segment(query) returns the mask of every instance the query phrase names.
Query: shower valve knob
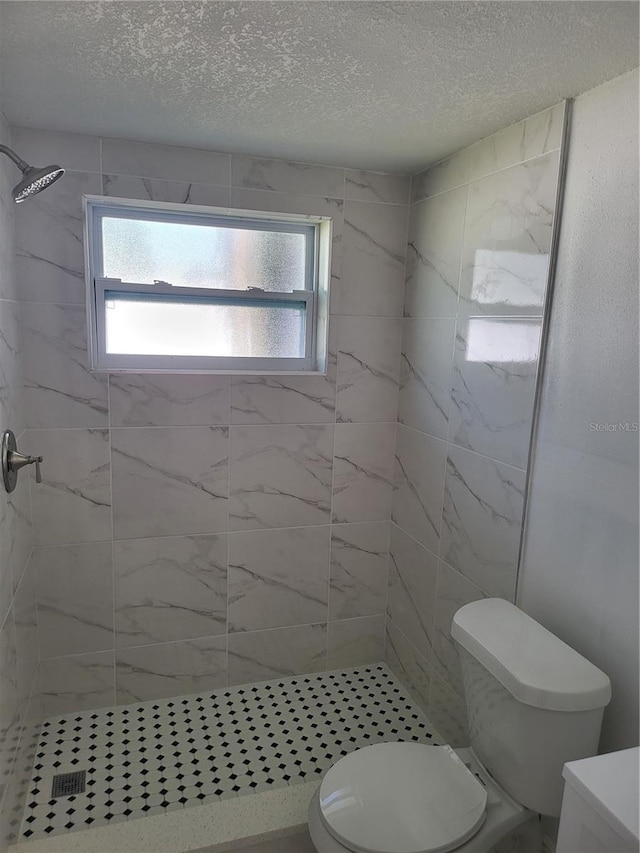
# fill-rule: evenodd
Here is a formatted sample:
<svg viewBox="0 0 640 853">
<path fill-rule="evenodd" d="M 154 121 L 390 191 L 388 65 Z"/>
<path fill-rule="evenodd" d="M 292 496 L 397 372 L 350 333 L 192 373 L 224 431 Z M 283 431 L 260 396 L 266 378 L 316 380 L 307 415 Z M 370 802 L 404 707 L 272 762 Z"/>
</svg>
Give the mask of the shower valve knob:
<svg viewBox="0 0 640 853">
<path fill-rule="evenodd" d="M 6 430 L 3 435 L 2 440 L 2 469 L 4 484 L 7 492 L 12 492 L 15 488 L 17 481 L 17 476 L 20 469 L 28 465 L 35 465 L 35 478 L 37 483 L 42 483 L 41 466 L 44 457 L 26 455 L 18 451 L 16 443 L 15 436 L 11 430 Z"/>
</svg>

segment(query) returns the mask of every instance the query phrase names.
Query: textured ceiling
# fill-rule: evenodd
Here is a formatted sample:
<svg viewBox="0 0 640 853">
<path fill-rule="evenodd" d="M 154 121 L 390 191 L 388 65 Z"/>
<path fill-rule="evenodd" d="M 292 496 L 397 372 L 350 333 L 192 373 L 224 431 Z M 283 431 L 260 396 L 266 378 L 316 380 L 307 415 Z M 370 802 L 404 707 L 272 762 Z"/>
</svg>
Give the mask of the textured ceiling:
<svg viewBox="0 0 640 853">
<path fill-rule="evenodd" d="M 393 171 L 413 171 L 506 125 L 621 74 L 638 65 L 638 4 L 634 2 L 364 2 L 178 2 L 27 2 L 0 2 L 2 104 L 10 124 L 70 131 Z"/>
</svg>

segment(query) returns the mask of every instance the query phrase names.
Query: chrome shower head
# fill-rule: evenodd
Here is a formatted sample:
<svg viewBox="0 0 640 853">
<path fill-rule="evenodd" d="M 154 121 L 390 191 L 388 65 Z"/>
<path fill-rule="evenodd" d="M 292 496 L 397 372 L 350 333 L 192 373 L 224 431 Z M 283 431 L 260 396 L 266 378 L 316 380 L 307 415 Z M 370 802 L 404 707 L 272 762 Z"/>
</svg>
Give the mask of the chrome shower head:
<svg viewBox="0 0 640 853">
<path fill-rule="evenodd" d="M 43 168 L 29 167 L 23 171 L 23 178 L 14 188 L 12 192 L 13 198 L 16 203 L 20 203 L 44 189 L 63 176 L 65 170 L 57 165 L 53 165 Z"/>
<path fill-rule="evenodd" d="M 32 166 L 22 159 L 11 149 L 4 145 L 0 145 L 0 153 L 5 154 L 15 163 L 22 172 L 22 180 L 13 188 L 12 195 L 15 202 L 20 203 L 44 189 L 59 179 L 63 175 L 65 170 L 57 165 L 53 165 L 40 168 Z"/>
</svg>

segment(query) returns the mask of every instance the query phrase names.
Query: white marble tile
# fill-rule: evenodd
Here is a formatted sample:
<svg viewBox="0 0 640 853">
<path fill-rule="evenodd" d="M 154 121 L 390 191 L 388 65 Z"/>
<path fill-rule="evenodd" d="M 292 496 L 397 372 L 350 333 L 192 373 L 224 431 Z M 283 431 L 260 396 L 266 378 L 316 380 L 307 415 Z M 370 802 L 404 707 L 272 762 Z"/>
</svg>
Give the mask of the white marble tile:
<svg viewBox="0 0 640 853">
<path fill-rule="evenodd" d="M 336 353 L 331 353 L 330 357 L 329 372 L 327 376 L 237 376 L 231 378 L 231 422 L 235 424 L 273 424 L 277 423 L 306 424 L 333 423 L 335 416 L 336 372 Z"/>
<path fill-rule="evenodd" d="M 493 135 L 482 140 L 468 149 L 470 166 L 469 179 L 474 180 L 496 171 L 541 155 L 561 146 L 564 115 L 564 101 L 553 107 L 506 128 Z"/>
<path fill-rule="evenodd" d="M 391 537 L 389 551 L 389 584 L 387 606 L 388 617 L 402 628 L 403 632 L 425 659 L 430 661 L 434 638 L 434 623 L 436 603 L 437 557 L 408 536 L 394 524 L 391 527 Z"/>
<path fill-rule="evenodd" d="M 457 310 L 461 255 L 465 215 L 467 188 L 463 187 L 411 206 L 407 253 L 404 315 L 410 317 L 455 317 Z"/>
<path fill-rule="evenodd" d="M 22 432 L 25 422 L 24 418 L 22 394 L 22 360 L 20 333 L 20 308 L 19 303 L 0 300 L 0 423 L 4 424 L 3 429 L 9 427 L 18 435 Z"/>
<path fill-rule="evenodd" d="M 343 256 L 339 308 L 340 314 L 401 317 L 403 304 L 408 210 L 406 206 L 386 205 L 355 201 L 346 201 L 344 211 Z"/>
<path fill-rule="evenodd" d="M 442 537 L 440 556 L 488 594 L 514 600 L 525 485 L 525 472 L 449 444 L 443 511 Z"/>
<path fill-rule="evenodd" d="M 252 425 L 231 427 L 229 518 L 230 529 L 234 530 L 324 524 L 329 521 L 331 495 L 333 425 Z"/>
<path fill-rule="evenodd" d="M 464 605 L 485 597 L 483 593 L 466 578 L 443 562 L 439 561 L 438 569 L 437 596 L 435 615 L 435 624 L 432 663 L 434 669 L 455 691 L 460 697 L 464 696 L 458 649 L 451 636 L 451 625 L 454 614 Z"/>
<path fill-rule="evenodd" d="M 39 649 L 36 586 L 36 573 L 35 564 L 32 559 L 22 577 L 21 582 L 14 599 L 14 617 L 16 636 L 16 649 L 19 698 L 21 709 L 21 718 L 24 719 L 31 689 L 34 684 L 39 662 Z"/>
<path fill-rule="evenodd" d="M 84 256 L 82 194 L 101 194 L 101 180 L 98 175 L 79 172 L 68 172 L 61 179 L 43 193 L 16 207 L 16 281 L 20 300 L 32 301 L 85 304 L 85 260 Z"/>
<path fill-rule="evenodd" d="M 282 160 L 263 159 L 234 155 L 232 159 L 232 186 L 254 189 L 342 198 L 344 194 L 344 170 L 339 168 L 320 166 Z"/>
<path fill-rule="evenodd" d="M 41 662 L 38 674 L 38 691 L 41 698 L 44 717 L 114 705 L 114 651 L 104 651 L 75 656 L 54 658 Z"/>
<path fill-rule="evenodd" d="M 330 528 L 325 526 L 277 530 L 257 530 L 229 534 L 228 618 L 230 631 L 248 631 L 326 621 L 327 611 L 329 569 Z"/>
<path fill-rule="evenodd" d="M 386 597 L 387 577 L 387 563 L 389 536 L 389 525 L 387 521 L 351 524 L 333 524 L 331 531 L 331 556 L 329 602 L 329 618 L 333 620 L 374 615 L 384 613 Z"/>
<path fill-rule="evenodd" d="M 126 704 L 132 702 L 212 690 L 226 686 L 226 637 L 215 636 L 177 642 L 121 649 L 116 652 L 116 704 Z"/>
<path fill-rule="evenodd" d="M 396 457 L 391 519 L 400 527 L 420 542 L 433 553 L 438 553 L 441 512 L 442 491 L 445 471 L 446 442 L 398 424 L 396 448 Z"/>
<path fill-rule="evenodd" d="M 403 331 L 398 421 L 402 423 L 446 440 L 450 405 L 455 320 L 450 319 L 414 319 L 406 318 L 403 322 Z"/>
<path fill-rule="evenodd" d="M 416 202 L 462 185 L 469 181 L 469 168 L 470 158 L 468 148 L 459 151 L 433 165 L 426 170 L 412 177 L 411 186 L 411 201 Z"/>
<path fill-rule="evenodd" d="M 502 319 L 474 318 L 467 321 L 459 321 L 456 328 L 456 345 L 450 410 L 449 441 L 520 468 L 526 468 L 532 424 L 542 320 L 532 318 Z"/>
<path fill-rule="evenodd" d="M 55 163 L 68 170 L 99 173 L 101 169 L 100 164 L 100 138 L 83 134 L 64 133 L 46 130 L 36 130 L 28 128 L 12 127 L 11 132 L 12 145 L 21 158 L 36 166 Z"/>
<path fill-rule="evenodd" d="M 300 194 L 297 190 L 281 192 L 266 191 L 262 189 L 235 188 L 231 188 L 231 203 L 234 208 L 255 211 L 330 217 L 339 228 L 341 235 L 344 213 L 344 203 L 342 197 L 332 197 L 322 191 L 313 195 Z"/>
<path fill-rule="evenodd" d="M 11 597 L 17 589 L 28 560 L 33 543 L 33 527 L 31 521 L 31 504 L 28 475 L 23 474 L 14 492 L 7 494 L 2 487 L 0 494 L 0 625 L 11 603 Z M 27 444 L 24 434 L 18 437 L 18 443 L 21 449 Z"/>
<path fill-rule="evenodd" d="M 358 666 L 382 661 L 384 657 L 385 623 L 385 618 L 383 614 L 328 622 L 328 641 L 327 668 L 331 670 L 343 667 Z"/>
<path fill-rule="evenodd" d="M 445 741 L 454 748 L 465 747 L 469 746 L 468 724 L 465 701 L 452 690 L 438 675 L 434 673 L 430 683 L 429 702 L 426 711 L 429 720 Z"/>
<path fill-rule="evenodd" d="M 40 645 L 40 657 L 44 659 L 112 649 L 114 645 L 113 626 L 113 590 L 112 547 L 110 542 L 103 542 L 59 547 L 36 548 L 33 555 L 33 561 L 38 581 L 38 621 Z"/>
<path fill-rule="evenodd" d="M 345 172 L 345 199 L 351 200 L 387 203 L 404 205 L 409 203 L 410 177 L 405 175 L 348 169 Z"/>
<path fill-rule="evenodd" d="M 25 452 L 42 455 L 42 483 L 36 484 L 33 471 L 31 487 L 34 527 L 36 544 L 43 545 L 106 540 L 111 539 L 111 512 L 109 434 L 107 430 L 41 430 L 28 432 Z"/>
<path fill-rule="evenodd" d="M 157 428 L 112 429 L 112 474 L 114 535 L 116 539 L 221 532 L 227 529 L 228 459 L 228 427 L 191 427 L 187 429 Z"/>
<path fill-rule="evenodd" d="M 232 685 L 264 680 L 271 678 L 326 670 L 326 651 L 327 637 L 326 624 L 305 625 L 229 635 L 228 642 L 228 684 Z"/>
<path fill-rule="evenodd" d="M 128 175 L 190 182 L 194 181 L 228 187 L 230 174 L 230 155 L 192 148 L 134 142 L 117 139 L 102 139 L 102 169 L 105 174 Z"/>
<path fill-rule="evenodd" d="M 108 423 L 107 376 L 90 371 L 87 348 L 87 317 L 85 306 L 29 303 L 22 306 L 25 400 L 27 426 L 32 429 L 78 427 L 106 427 Z"/>
<path fill-rule="evenodd" d="M 115 627 L 117 647 L 142 645 L 209 636 L 226 633 L 227 615 L 227 537 L 223 534 L 211 536 L 186 536 L 120 541 L 114 543 Z"/>
<path fill-rule="evenodd" d="M 10 545 L 10 562 L 13 575 L 13 587 L 15 592 L 28 561 L 34 541 L 34 529 L 32 521 L 32 510 L 29 477 L 23 476 L 22 483 L 8 496 L 9 514 L 11 521 L 11 530 L 9 539 Z M 21 444 L 25 441 L 26 432 L 20 439 Z"/>
<path fill-rule="evenodd" d="M 393 673 L 410 693 L 422 710 L 426 711 L 429 700 L 429 691 L 433 673 L 426 659 L 421 656 L 395 623 L 391 619 L 387 619 L 386 630 L 385 659 Z"/>
<path fill-rule="evenodd" d="M 546 289 L 556 195 L 559 153 L 555 151 L 471 183 L 469 188 L 459 293 L 459 315 L 541 315 Z"/>
<path fill-rule="evenodd" d="M 110 197 L 131 199 L 146 200 L 184 204 L 193 204 L 217 207 L 226 207 L 230 206 L 231 191 L 229 187 L 182 181 L 164 180 L 156 178 L 137 177 L 128 175 L 106 174 L 102 176 L 103 194 Z"/>
<path fill-rule="evenodd" d="M 335 430 L 333 494 L 333 522 L 388 521 L 393 485 L 393 461 L 396 427 L 395 423 L 382 424 L 337 424 Z"/>
<path fill-rule="evenodd" d="M 9 777 L 15 756 L 17 741 L 19 734 L 19 719 L 20 703 L 16 646 L 16 638 L 14 624 L 13 611 L 11 611 L 0 630 L 0 778 L 2 782 Z"/>
<path fill-rule="evenodd" d="M 229 423 L 229 377 L 200 374 L 165 375 L 159 374 L 112 374 L 109 378 L 111 426 L 204 426 L 225 425 Z"/>
<path fill-rule="evenodd" d="M 387 422 L 396 421 L 400 372 L 400 353 L 402 329 L 402 319 L 370 317 L 340 317 L 339 324 L 336 418 L 340 422 Z"/>
</svg>

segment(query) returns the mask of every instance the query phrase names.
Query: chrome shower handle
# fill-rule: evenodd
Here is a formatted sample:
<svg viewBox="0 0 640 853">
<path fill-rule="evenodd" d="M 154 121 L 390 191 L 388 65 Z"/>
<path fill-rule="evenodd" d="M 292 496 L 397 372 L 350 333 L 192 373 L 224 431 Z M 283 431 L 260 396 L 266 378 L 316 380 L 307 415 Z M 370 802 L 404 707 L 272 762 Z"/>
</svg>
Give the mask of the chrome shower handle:
<svg viewBox="0 0 640 853">
<path fill-rule="evenodd" d="M 33 456 L 24 454 L 18 451 L 14 433 L 10 430 L 6 430 L 3 434 L 2 439 L 2 459 L 1 457 L 3 480 L 7 492 L 11 492 L 15 489 L 17 482 L 17 477 L 19 470 L 28 465 L 35 464 L 36 483 L 42 483 L 41 467 L 40 466 L 43 460 L 43 456 Z"/>
<path fill-rule="evenodd" d="M 35 464 L 36 478 L 36 482 L 41 483 L 42 481 L 40 464 L 43 460 L 43 456 L 32 456 L 23 454 L 16 450 L 8 452 L 8 470 L 17 472 L 22 468 L 28 465 Z"/>
</svg>

